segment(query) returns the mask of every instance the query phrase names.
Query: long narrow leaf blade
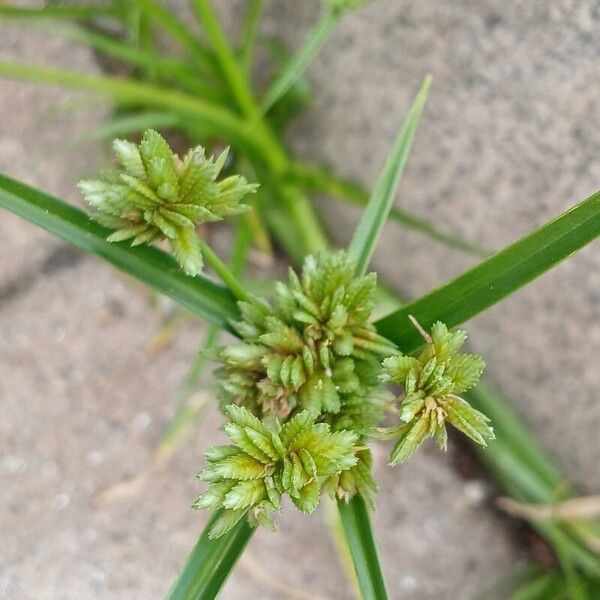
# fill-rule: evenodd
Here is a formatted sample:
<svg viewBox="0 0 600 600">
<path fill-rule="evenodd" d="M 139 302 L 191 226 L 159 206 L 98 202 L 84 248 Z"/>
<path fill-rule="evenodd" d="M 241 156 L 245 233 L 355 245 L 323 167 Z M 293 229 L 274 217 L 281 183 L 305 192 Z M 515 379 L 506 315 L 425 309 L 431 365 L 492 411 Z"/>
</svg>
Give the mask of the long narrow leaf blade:
<svg viewBox="0 0 600 600">
<path fill-rule="evenodd" d="M 338 501 L 338 509 L 352 557 L 363 600 L 387 600 L 388 596 L 373 537 L 367 507 L 361 495 L 357 493 L 349 502 Z"/>
<path fill-rule="evenodd" d="M 134 0 L 134 3 L 150 17 L 191 53 L 199 65 L 206 69 L 210 73 L 214 73 L 214 64 L 210 54 L 196 35 L 188 28 L 187 24 L 178 18 L 175 13 L 164 6 L 156 0 Z"/>
<path fill-rule="evenodd" d="M 232 530 L 216 540 L 210 540 L 207 533 L 220 513 L 216 512 L 205 528 L 176 580 L 173 584 L 165 600 L 212 600 L 216 598 L 225 581 L 248 542 L 254 531 L 249 525 L 246 518 L 241 519 Z"/>
<path fill-rule="evenodd" d="M 161 129 L 178 125 L 179 121 L 175 115 L 167 112 L 151 112 L 149 111 L 130 114 L 126 114 L 122 116 L 115 116 L 93 129 L 67 142 L 61 144 L 61 148 L 70 148 L 89 143 L 98 142 L 131 135 L 136 133 L 143 132 L 148 129 Z"/>
<path fill-rule="evenodd" d="M 180 60 L 160 56 L 154 51 L 134 46 L 111 36 L 81 27 L 59 23 L 42 27 L 41 31 L 67 38 L 86 45 L 128 63 L 150 69 L 170 81 L 176 81 L 183 87 L 197 93 L 203 98 L 215 100 L 216 96 L 214 86 L 203 82 L 202 78 L 198 77 Z"/>
<path fill-rule="evenodd" d="M 427 330 L 437 319 L 452 327 L 458 325 L 490 307 L 553 267 L 600 235 L 600 191 L 530 234 L 489 258 L 457 278 L 423 297 L 404 306 L 376 323 L 379 333 L 396 343 L 405 352 L 412 351 L 421 345 L 422 339 L 407 317 L 412 314 Z"/>
<path fill-rule="evenodd" d="M 113 6 L 107 5 L 91 6 L 48 6 L 38 7 L 0 6 L 0 19 L 4 18 L 27 19 L 57 19 L 61 20 L 65 19 L 80 20 L 89 19 L 97 17 L 118 17 L 122 15 L 122 11 L 116 2 Z"/>
<path fill-rule="evenodd" d="M 308 37 L 298 52 L 293 55 L 266 92 L 261 108 L 262 115 L 266 113 L 289 89 L 303 74 L 329 38 L 339 19 L 340 13 L 333 11 L 327 11 L 313 30 L 309 33 Z"/>
<path fill-rule="evenodd" d="M 356 205 L 365 206 L 369 203 L 369 194 L 360 184 L 340 178 L 326 169 L 295 161 L 290 166 L 288 174 L 292 181 L 306 190 L 321 193 Z M 492 252 L 470 241 L 442 230 L 428 221 L 418 217 L 403 209 L 393 206 L 390 211 L 389 218 L 410 229 L 457 250 L 483 258 L 489 256 Z"/>
<path fill-rule="evenodd" d="M 247 144 L 252 143 L 252 137 L 244 124 L 228 110 L 218 105 L 181 92 L 120 78 L 92 75 L 44 67 L 0 61 L 0 76 L 23 81 L 65 86 L 111 97 L 114 100 L 127 105 L 140 105 L 171 110 L 177 115 L 194 121 L 195 125 L 209 132 L 221 135 L 234 143 Z"/>
<path fill-rule="evenodd" d="M 377 183 L 370 200 L 358 225 L 348 249 L 350 256 L 355 260 L 357 274 L 364 274 L 367 269 L 378 239 L 392 207 L 397 189 L 413 142 L 420 116 L 422 112 L 426 101 L 431 80 L 428 75 L 424 81 L 412 105 L 381 175 Z"/>
<path fill-rule="evenodd" d="M 193 278 L 185 275 L 170 256 L 157 248 L 146 246 L 133 248 L 125 243 L 110 243 L 105 240 L 111 231 L 94 222 L 82 211 L 40 191 L 0 174 L 0 206 L 14 213 L 83 250 L 96 255 L 123 271 L 175 300 L 196 314 L 224 328 L 228 328 L 230 319 L 238 316 L 235 300 L 226 289 L 202 276 Z"/>
</svg>

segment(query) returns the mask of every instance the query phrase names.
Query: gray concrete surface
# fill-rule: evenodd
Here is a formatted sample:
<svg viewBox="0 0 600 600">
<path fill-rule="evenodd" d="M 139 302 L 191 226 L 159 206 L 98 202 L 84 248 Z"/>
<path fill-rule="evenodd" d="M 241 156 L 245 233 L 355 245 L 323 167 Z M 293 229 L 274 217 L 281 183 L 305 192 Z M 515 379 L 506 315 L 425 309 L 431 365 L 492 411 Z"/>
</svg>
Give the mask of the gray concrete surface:
<svg viewBox="0 0 600 600">
<path fill-rule="evenodd" d="M 161 598 L 206 518 L 188 508 L 201 487 L 194 479 L 204 449 L 218 438 L 219 415 L 212 408 L 167 470 L 152 473 L 138 493 L 118 501 L 100 502 L 102 491 L 145 470 L 172 410 L 177 387 L 202 335 L 201 325 L 188 323 L 165 350 L 152 352 L 152 342 L 165 317 L 165 305 L 156 310 L 143 290 L 105 266 L 70 250 L 4 212 L 0 217 L 4 246 L 0 269 L 0 392 L 3 414 L 0 424 L 0 598 L 25 600 Z M 316 92 L 314 108 L 296 124 L 290 138 L 299 154 L 328 164 L 372 184 L 422 76 L 431 71 L 435 82 L 398 202 L 448 229 L 498 249 L 597 189 L 600 178 L 598 155 L 597 36 L 600 17 L 594 2 L 422 2 L 383 0 L 347 18 L 310 71 Z M 596 244 L 468 326 L 474 347 L 488 358 L 489 374 L 576 482 L 589 491 L 598 491 L 599 411 L 595 398 L 599 380 L 596 357 L 600 351 L 598 249 Z M 469 598 L 507 572 L 522 557 L 509 530 L 485 504 L 489 489 L 483 482 L 462 480 L 445 457 L 428 446 L 403 469 L 388 470 L 383 447 L 377 454 L 377 477 L 382 487 L 374 520 L 393 599 Z M 103 117 L 104 107 L 51 114 L 52 106 L 82 103 L 82 95 L 0 81 L 0 169 L 74 201 L 74 181 L 96 168 L 103 156 L 92 149 L 53 153 L 52 144 L 75 136 Z M 325 511 L 305 519 L 288 507 L 282 513 L 279 533 L 260 532 L 221 595 L 225 599 L 352 598 L 324 526 Z M 376 259 L 377 268 L 410 295 L 422 293 L 469 266 L 472 260 L 390 225 Z M 97 69 L 86 50 L 1 25 L 0 58 L 58 65 L 76 69 Z M 296 44 L 316 14 L 314 4 L 274 0 L 268 3 L 264 33 L 280 32 Z M 358 213 L 322 200 L 322 211 L 339 243 L 346 240 Z M 220 5 L 233 16 L 241 3 L 230 2 Z"/>
</svg>

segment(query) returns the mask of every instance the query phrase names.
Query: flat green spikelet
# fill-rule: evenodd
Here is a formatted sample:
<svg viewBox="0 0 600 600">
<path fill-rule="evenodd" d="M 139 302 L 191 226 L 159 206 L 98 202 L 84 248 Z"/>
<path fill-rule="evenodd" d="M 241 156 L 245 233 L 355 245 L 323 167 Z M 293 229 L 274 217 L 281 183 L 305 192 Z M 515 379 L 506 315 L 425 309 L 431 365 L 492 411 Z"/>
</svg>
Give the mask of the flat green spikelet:
<svg viewBox="0 0 600 600">
<path fill-rule="evenodd" d="M 427 343 L 424 349 L 418 357 L 397 354 L 383 360 L 381 382 L 402 385 L 404 389 L 398 400 L 401 424 L 384 432 L 387 436 L 396 438 L 397 442 L 390 456 L 390 464 L 394 465 L 404 461 L 412 455 L 424 440 L 430 437 L 435 438 L 440 448 L 445 449 L 447 441 L 446 423 L 450 423 L 477 443 L 485 446 L 487 441 L 495 437 L 487 417 L 470 406 L 464 399 L 457 395 L 476 385 L 485 367 L 483 359 L 479 356 L 459 352 L 467 337 L 465 331 L 450 332 L 444 323 L 438 322 L 433 325 L 430 335 L 424 332 Z"/>
<path fill-rule="evenodd" d="M 248 515 L 251 524 L 273 525 L 272 514 L 280 508 L 282 495 L 287 494 L 299 510 L 306 513 L 314 512 L 324 489 L 357 467 L 361 459 L 355 447 L 358 437 L 355 432 L 332 432 L 328 424 L 315 422 L 315 417 L 307 411 L 301 411 L 281 427 L 277 422 L 272 426 L 266 425 L 244 408 L 229 404 L 224 410 L 230 420 L 225 427 L 232 444 L 214 448 L 205 455 L 210 465 L 198 476 L 209 483 L 209 488 L 195 503 L 195 508 L 212 509 L 224 508 L 223 514 L 210 531 L 211 538 L 219 537 L 231 529 L 243 516 Z"/>
<path fill-rule="evenodd" d="M 218 180 L 228 155 L 227 149 L 218 157 L 207 158 L 201 145 L 193 149 L 182 159 L 174 153 L 160 134 L 153 130 L 147 130 L 139 145 L 123 140 L 115 140 L 112 145 L 119 165 L 116 170 L 104 174 L 102 179 L 81 181 L 78 186 L 92 210 L 91 216 L 100 223 L 116 230 L 107 239 L 111 242 L 130 240 L 133 246 L 168 238 L 175 257 L 183 270 L 189 275 L 196 275 L 201 272 L 203 263 L 201 249 L 196 229 L 198 224 L 221 220 L 225 217 L 243 212 L 248 208 L 240 202 L 247 194 L 256 192 L 257 185 L 247 183 L 244 177 L 237 175 Z"/>
</svg>

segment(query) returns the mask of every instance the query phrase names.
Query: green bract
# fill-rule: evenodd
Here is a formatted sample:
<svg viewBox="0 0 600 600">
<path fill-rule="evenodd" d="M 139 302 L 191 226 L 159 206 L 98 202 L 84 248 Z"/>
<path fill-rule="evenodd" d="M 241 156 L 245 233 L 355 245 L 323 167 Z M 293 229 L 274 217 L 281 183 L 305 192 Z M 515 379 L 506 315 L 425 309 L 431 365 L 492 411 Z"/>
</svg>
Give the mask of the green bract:
<svg viewBox="0 0 600 600">
<path fill-rule="evenodd" d="M 344 251 L 306 257 L 300 278 L 291 269 L 288 283 L 277 282 L 275 289 L 275 300 L 272 308 L 265 303 L 238 303 L 244 319 L 233 325 L 244 342 L 223 348 L 219 355 L 224 365 L 220 372 L 220 396 L 224 404 L 234 403 L 246 407 L 261 419 L 272 417 L 285 419 L 295 411 L 305 409 L 331 424 L 333 430 L 350 429 L 363 435 L 380 420 L 382 403 L 372 393 L 378 385 L 381 358 L 396 351 L 392 344 L 377 334 L 370 320 L 376 283 L 375 274 L 354 278 L 354 263 Z"/>
<path fill-rule="evenodd" d="M 394 465 L 407 459 L 427 437 L 435 437 L 441 449 L 446 449 L 447 437 L 445 422 L 449 422 L 477 443 L 485 446 L 488 439 L 493 439 L 494 435 L 487 417 L 473 408 L 463 399 L 457 395 L 473 387 L 478 381 L 486 364 L 480 356 L 458 353 L 467 338 L 465 331 L 449 332 L 445 324 L 438 322 L 433 325 L 430 336 L 423 331 L 427 344 L 419 356 L 415 357 L 398 354 L 383 360 L 382 382 L 391 382 L 404 386 L 404 391 L 400 398 L 400 425 L 386 432 L 399 440 L 390 456 L 390 464 Z"/>
<path fill-rule="evenodd" d="M 197 224 L 220 220 L 224 217 L 245 211 L 247 207 L 240 202 L 244 196 L 255 191 L 257 186 L 246 182 L 244 177 L 235 175 L 216 181 L 228 156 L 227 149 L 217 158 L 207 158 L 203 147 L 199 146 L 189 151 L 183 160 L 173 152 L 162 136 L 153 130 L 147 130 L 139 145 L 123 140 L 115 140 L 112 145 L 120 166 L 118 170 L 106 172 L 101 180 L 81 181 L 79 186 L 85 198 L 92 208 L 92 217 L 103 225 L 117 230 L 107 238 L 112 242 L 132 239 L 132 246 L 167 238 L 178 262 L 188 275 L 198 275 L 203 265 L 201 246 L 196 230 Z"/>
<path fill-rule="evenodd" d="M 247 513 L 253 526 L 259 523 L 275 527 L 270 514 L 280 508 L 282 494 L 287 493 L 302 512 L 312 513 L 318 505 L 323 485 L 332 477 L 336 482 L 358 463 L 355 446 L 359 435 L 349 431 L 332 432 L 326 423 L 315 423 L 315 416 L 308 411 L 301 411 L 281 427 L 277 421 L 268 427 L 246 409 L 230 404 L 224 410 L 230 420 L 224 427 L 233 444 L 213 448 L 205 455 L 210 464 L 198 477 L 210 483 L 210 488 L 196 501 L 195 508 L 225 509 L 210 531 L 210 537 L 215 538 L 225 534 Z"/>
</svg>

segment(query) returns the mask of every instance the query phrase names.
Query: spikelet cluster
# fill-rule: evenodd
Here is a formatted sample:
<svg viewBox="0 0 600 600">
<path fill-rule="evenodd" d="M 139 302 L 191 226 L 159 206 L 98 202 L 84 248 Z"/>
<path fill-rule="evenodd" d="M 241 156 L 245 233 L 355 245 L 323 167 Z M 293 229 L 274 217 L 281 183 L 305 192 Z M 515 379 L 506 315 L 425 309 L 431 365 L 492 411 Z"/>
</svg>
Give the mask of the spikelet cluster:
<svg viewBox="0 0 600 600">
<path fill-rule="evenodd" d="M 272 513 L 280 508 L 282 496 L 286 493 L 300 511 L 311 514 L 317 507 L 323 486 L 329 484 L 357 465 L 359 461 L 354 448 L 359 435 L 349 431 L 332 432 L 326 423 L 316 423 L 314 414 L 303 410 L 281 426 L 276 420 L 269 427 L 244 408 L 232 404 L 223 409 L 229 420 L 224 428 L 232 443 L 211 449 L 206 455 L 209 465 L 198 477 L 210 483 L 210 487 L 195 503 L 196 508 L 224 509 L 208 534 L 213 539 L 226 533 L 247 514 L 251 524 L 263 524 L 274 528 Z"/>
<path fill-rule="evenodd" d="M 404 390 L 398 399 L 401 424 L 387 431 L 388 436 L 398 439 L 390 457 L 390 464 L 394 465 L 408 459 L 426 438 L 434 437 L 441 448 L 445 449 L 447 441 L 446 421 L 475 441 L 485 447 L 486 440 L 493 439 L 494 434 L 487 417 L 472 407 L 458 395 L 476 385 L 485 366 L 484 360 L 480 356 L 458 352 L 466 340 L 466 332 L 459 330 L 451 333 L 441 321 L 433 325 L 430 335 L 425 333 L 427 344 L 418 357 L 397 354 L 384 360 L 381 381 L 394 383 L 403 386 Z"/>
<path fill-rule="evenodd" d="M 221 349 L 220 358 L 224 366 L 219 372 L 221 401 L 225 404 L 234 403 L 248 408 L 261 419 L 271 416 L 284 419 L 295 411 L 306 410 L 326 421 L 336 430 L 347 429 L 363 434 L 380 420 L 381 404 L 372 393 L 378 385 L 381 358 L 395 352 L 395 347 L 377 334 L 370 320 L 376 283 L 375 274 L 354 278 L 354 263 L 344 251 L 306 257 L 300 277 L 290 270 L 288 283 L 276 283 L 274 307 L 257 303 L 239 303 L 243 319 L 234 325 L 243 342 Z"/>
<path fill-rule="evenodd" d="M 300 277 L 290 270 L 288 283 L 276 283 L 273 307 L 258 300 L 239 303 L 242 319 L 234 325 L 242 342 L 219 349 L 218 358 L 224 365 L 218 371 L 220 401 L 229 420 L 226 430 L 234 445 L 212 451 L 206 456 L 211 464 L 200 476 L 211 483 L 210 489 L 199 500 L 196 506 L 202 508 L 225 507 L 225 514 L 215 527 L 213 535 L 221 535 L 247 512 L 251 523 L 270 522 L 269 514 L 278 508 L 282 494 L 287 493 L 300 510 L 312 513 L 323 490 L 333 497 L 348 499 L 358 491 L 369 503 L 376 488 L 371 472 L 371 450 L 360 444 L 381 420 L 385 400 L 379 381 L 382 358 L 396 351 L 394 346 L 377 334 L 370 320 L 376 283 L 375 275 L 354 277 L 355 265 L 345 252 L 334 252 L 306 258 Z M 238 469 L 239 465 L 252 465 L 253 472 Z"/>
<path fill-rule="evenodd" d="M 118 163 L 118 169 L 104 174 L 102 179 L 83 181 L 78 184 L 92 210 L 92 217 L 103 225 L 117 230 L 107 238 L 112 242 L 131 240 L 133 246 L 167 238 L 176 259 L 187 274 L 196 275 L 201 271 L 203 263 L 202 254 L 196 227 L 200 223 L 217 221 L 244 211 L 247 207 L 240 202 L 244 196 L 255 191 L 257 186 L 249 183 L 241 176 L 235 175 L 218 180 L 227 158 L 227 150 L 217 158 L 207 158 L 201 145 L 193 149 L 182 159 L 174 153 L 159 133 L 148 129 L 139 145 L 123 140 L 114 140 L 113 147 Z"/>
</svg>

